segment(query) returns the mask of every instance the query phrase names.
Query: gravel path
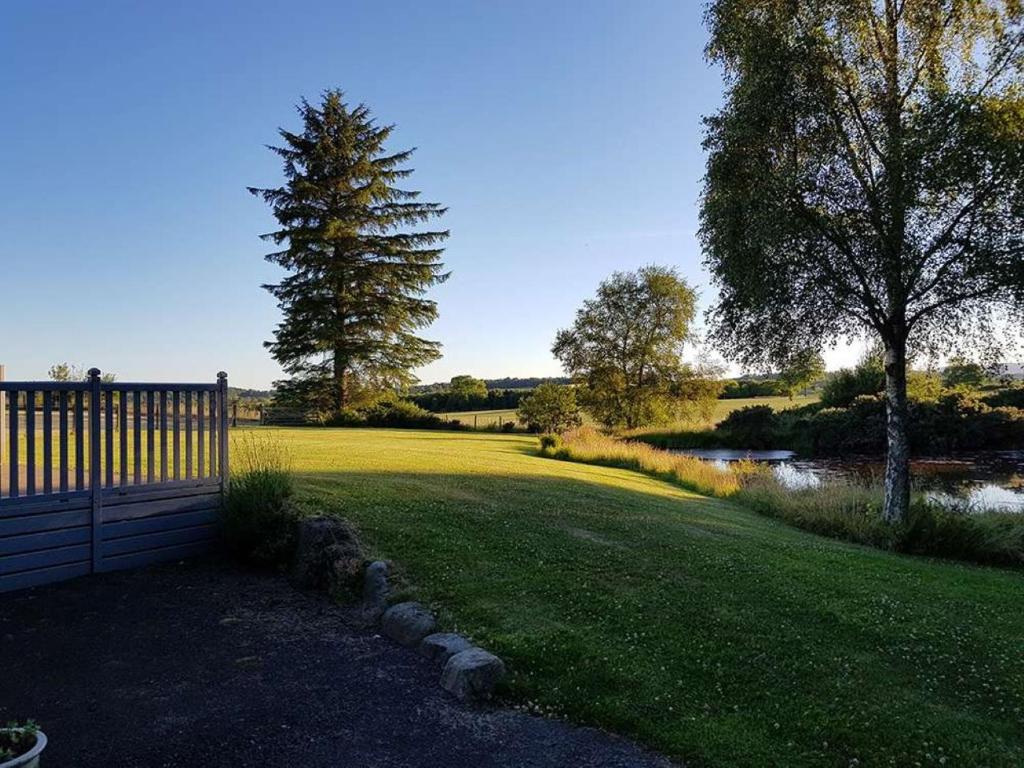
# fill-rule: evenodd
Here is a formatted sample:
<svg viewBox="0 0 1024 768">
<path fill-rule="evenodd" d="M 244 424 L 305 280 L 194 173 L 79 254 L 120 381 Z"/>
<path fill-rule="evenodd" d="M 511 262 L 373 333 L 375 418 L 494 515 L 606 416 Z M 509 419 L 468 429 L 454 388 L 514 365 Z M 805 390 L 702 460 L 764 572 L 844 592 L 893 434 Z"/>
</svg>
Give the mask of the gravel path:
<svg viewBox="0 0 1024 768">
<path fill-rule="evenodd" d="M 283 579 L 250 573 L 226 565 L 200 561 L 100 575 L 0 597 L 0 720 L 33 718 L 51 739 L 43 763 L 53 766 L 325 766 L 368 767 L 599 766 L 603 768 L 670 768 L 668 761 L 603 732 L 504 710 L 474 710 L 461 705 L 436 685 L 440 671 L 431 661 L 359 627 L 350 611 L 317 596 L 294 591 Z"/>
</svg>

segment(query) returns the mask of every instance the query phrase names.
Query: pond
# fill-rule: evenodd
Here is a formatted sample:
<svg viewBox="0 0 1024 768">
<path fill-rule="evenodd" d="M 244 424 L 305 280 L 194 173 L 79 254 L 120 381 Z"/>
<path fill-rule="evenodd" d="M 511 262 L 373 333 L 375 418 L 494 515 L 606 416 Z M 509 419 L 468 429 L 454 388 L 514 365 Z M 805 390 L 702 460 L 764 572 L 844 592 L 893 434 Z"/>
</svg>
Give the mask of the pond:
<svg viewBox="0 0 1024 768">
<path fill-rule="evenodd" d="M 958 505 L 965 502 L 973 508 L 1024 513 L 1024 451 L 992 451 L 941 457 L 913 459 L 911 469 L 915 488 L 938 502 Z M 770 465 L 776 477 L 783 486 L 792 489 L 815 487 L 829 479 L 883 480 L 884 472 L 884 458 L 863 456 L 844 458 L 810 459 L 797 457 L 791 450 L 750 451 L 721 449 L 707 450 L 694 449 L 676 451 L 724 465 L 744 458 Z"/>
</svg>

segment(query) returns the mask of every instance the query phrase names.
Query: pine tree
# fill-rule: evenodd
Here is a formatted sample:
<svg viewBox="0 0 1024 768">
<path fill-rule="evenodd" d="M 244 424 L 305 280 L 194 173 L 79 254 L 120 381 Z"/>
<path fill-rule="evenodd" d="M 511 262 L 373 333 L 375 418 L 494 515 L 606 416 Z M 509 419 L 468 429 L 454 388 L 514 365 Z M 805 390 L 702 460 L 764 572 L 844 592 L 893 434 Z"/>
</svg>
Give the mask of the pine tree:
<svg viewBox="0 0 1024 768">
<path fill-rule="evenodd" d="M 271 189 L 249 188 L 270 205 L 280 228 L 261 237 L 283 248 L 265 257 L 289 272 L 279 283 L 263 286 L 276 297 L 284 316 L 267 348 L 292 378 L 284 388 L 301 395 L 306 405 L 333 411 L 359 405 L 385 390 L 404 387 L 415 381 L 410 371 L 440 357 L 440 343 L 419 338 L 415 333 L 437 319 L 437 304 L 426 297 L 427 290 L 449 278 L 440 260 L 447 231 L 426 231 L 418 226 L 444 214 L 446 209 L 435 203 L 419 202 L 420 193 L 395 186 L 413 172 L 406 166 L 413 149 L 389 154 L 384 147 L 395 126 L 378 126 L 365 104 L 351 108 L 337 89 L 325 92 L 318 107 L 303 99 L 297 108 L 304 124 L 301 134 L 279 129 L 284 146 L 269 148 L 283 159 L 285 186 Z"/>
</svg>

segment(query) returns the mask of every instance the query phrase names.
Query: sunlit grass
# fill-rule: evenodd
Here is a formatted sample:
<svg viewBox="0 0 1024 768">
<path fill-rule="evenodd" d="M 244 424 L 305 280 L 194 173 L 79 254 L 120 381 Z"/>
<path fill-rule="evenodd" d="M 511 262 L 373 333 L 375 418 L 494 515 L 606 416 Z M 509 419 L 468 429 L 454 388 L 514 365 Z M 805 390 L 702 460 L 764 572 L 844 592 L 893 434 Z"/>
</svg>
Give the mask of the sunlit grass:
<svg viewBox="0 0 1024 768">
<path fill-rule="evenodd" d="M 726 468 L 692 457 L 657 449 L 645 443 L 617 439 L 590 428 L 584 427 L 562 436 L 559 446 L 546 452 L 555 458 L 636 470 L 675 482 L 683 487 L 702 494 L 726 498 L 740 491 L 742 476 L 758 470 L 752 462 L 737 462 L 734 466 Z"/>
<path fill-rule="evenodd" d="M 394 559 L 409 592 L 438 610 L 445 628 L 464 631 L 505 658 L 511 671 L 506 701 L 607 727 L 697 765 L 738 766 L 940 765 L 1014 766 L 1024 763 L 1024 659 L 1024 578 L 1013 572 L 908 557 L 810 535 L 725 501 L 700 497 L 682 487 L 625 469 L 552 460 L 538 456 L 536 438 L 524 435 L 356 429 L 265 429 L 290 452 L 303 504 L 345 517 L 358 526 L 374 555 Z"/>
</svg>

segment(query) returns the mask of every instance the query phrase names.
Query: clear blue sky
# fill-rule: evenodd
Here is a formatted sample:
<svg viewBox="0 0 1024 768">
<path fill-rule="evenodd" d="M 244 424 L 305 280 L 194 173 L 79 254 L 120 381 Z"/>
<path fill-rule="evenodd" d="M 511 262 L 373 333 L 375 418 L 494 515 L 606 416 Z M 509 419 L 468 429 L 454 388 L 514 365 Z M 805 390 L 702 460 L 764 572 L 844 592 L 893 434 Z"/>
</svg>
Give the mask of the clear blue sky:
<svg viewBox="0 0 1024 768">
<path fill-rule="evenodd" d="M 10 378 L 42 378 L 51 362 L 67 360 L 116 372 L 121 380 L 209 379 L 221 368 L 240 386 L 265 387 L 281 373 L 262 347 L 277 322 L 277 308 L 260 284 L 280 277 L 257 235 L 273 227 L 268 209 L 245 191 L 246 185 L 274 185 L 281 179 L 278 160 L 265 149 L 279 126 L 296 127 L 295 102 L 335 86 L 368 105 L 382 122 L 397 123 L 393 149 L 416 145 L 414 187 L 451 208 L 444 224 L 452 231 L 446 258 L 454 277 L 435 292 L 442 316 L 426 335 L 444 342 L 444 359 L 418 372 L 427 383 L 463 372 L 485 377 L 559 374 L 549 350 L 556 329 L 570 323 L 575 309 L 607 274 L 653 262 L 674 265 L 710 299 L 695 233 L 702 171 L 701 116 L 715 110 L 721 95 L 720 75 L 703 60 L 702 1 L 544 2 L 54 2 L 10 1 L 0 9 L 0 156 L 5 182 L 0 193 L 0 305 L 5 327 L 0 355 Z"/>
</svg>

